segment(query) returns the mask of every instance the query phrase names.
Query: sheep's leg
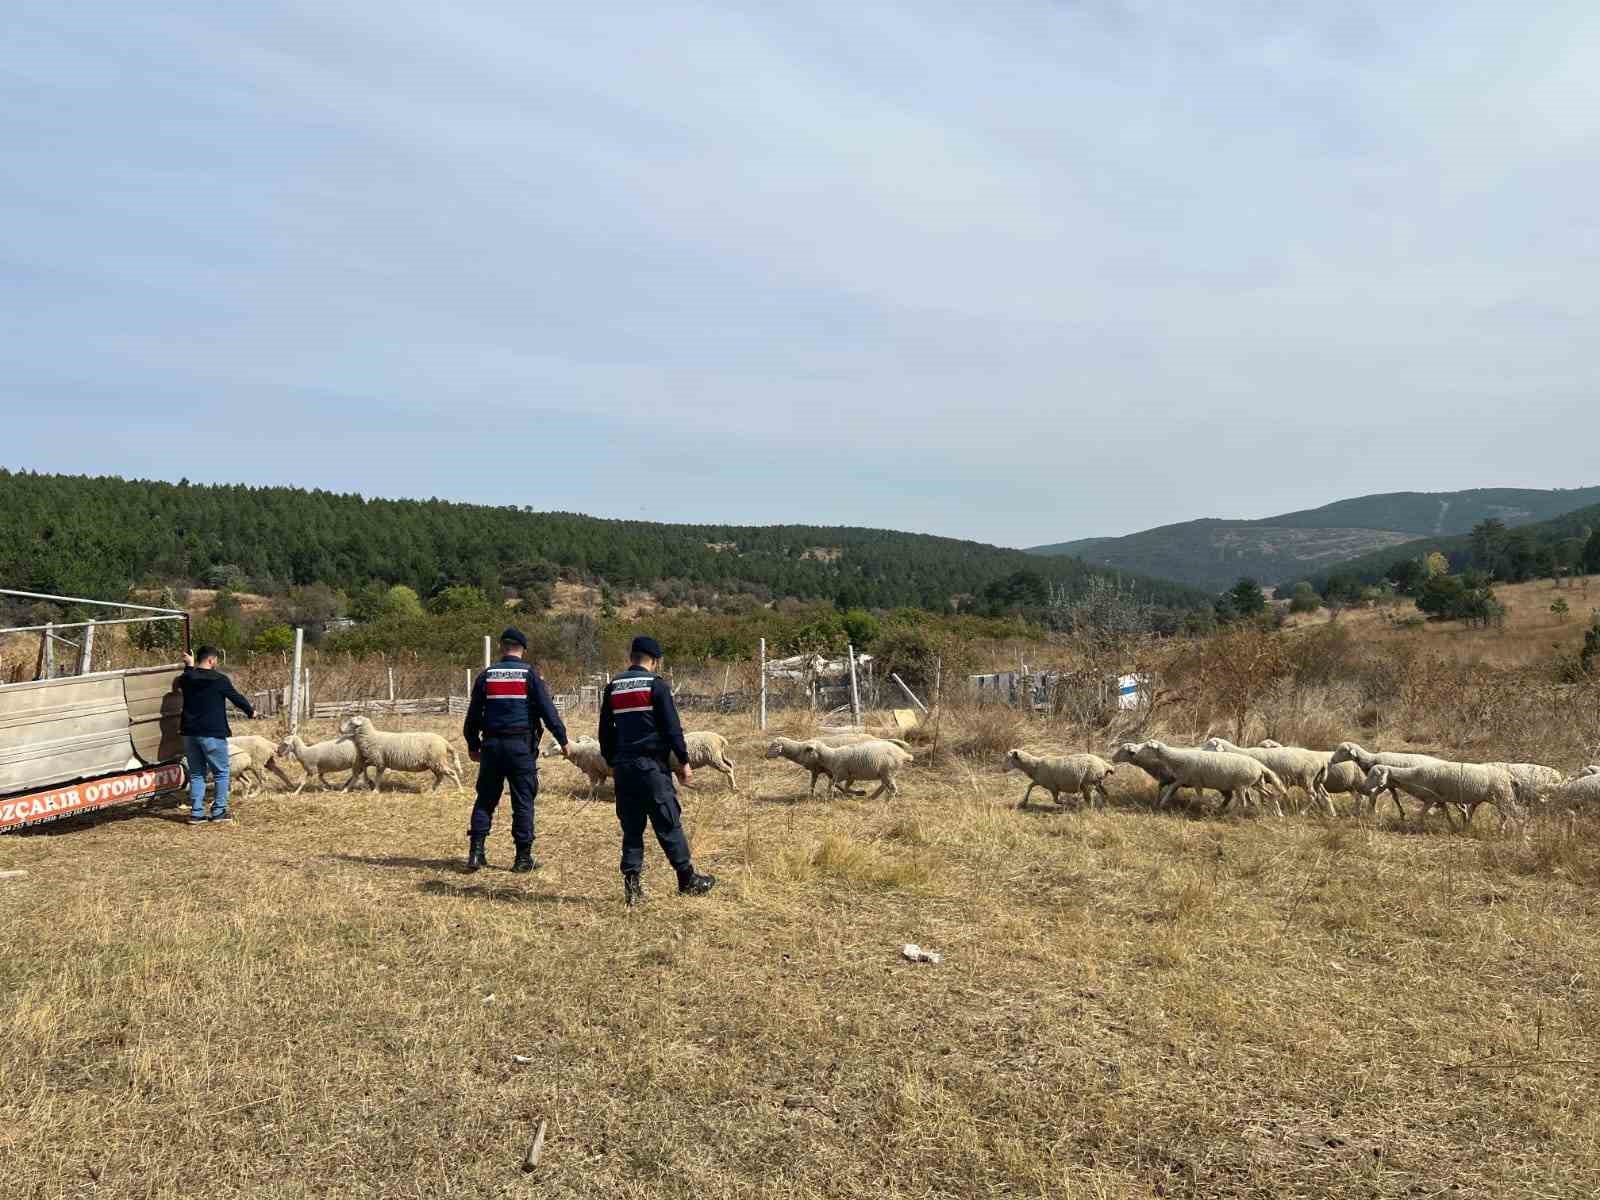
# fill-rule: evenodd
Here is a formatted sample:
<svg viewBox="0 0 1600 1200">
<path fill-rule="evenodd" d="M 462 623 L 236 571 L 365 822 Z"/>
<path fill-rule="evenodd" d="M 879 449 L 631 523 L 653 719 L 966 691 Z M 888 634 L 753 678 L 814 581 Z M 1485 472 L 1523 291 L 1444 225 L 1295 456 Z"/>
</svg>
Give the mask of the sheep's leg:
<svg viewBox="0 0 1600 1200">
<path fill-rule="evenodd" d="M 1091 803 L 1098 809 L 1103 811 L 1108 803 L 1108 793 L 1102 781 L 1097 781 L 1092 784 L 1089 798 Z"/>
<path fill-rule="evenodd" d="M 810 786 L 808 790 L 808 798 L 814 797 L 815 786 L 822 772 L 812 768 Z"/>
<path fill-rule="evenodd" d="M 880 797 L 887 791 L 892 791 L 893 785 L 891 776 L 885 775 L 878 789 L 869 797 L 869 800 L 874 800 Z"/>
<path fill-rule="evenodd" d="M 279 778 L 287 789 L 294 786 L 293 780 L 289 777 L 275 758 L 267 760 L 266 768 Z"/>
<path fill-rule="evenodd" d="M 1331 795 L 1319 782 L 1316 786 L 1316 795 L 1321 804 L 1326 815 L 1331 819 L 1337 819 L 1337 811 L 1333 803 Z"/>
<path fill-rule="evenodd" d="M 1157 810 L 1164 809 L 1173 794 L 1177 788 L 1177 783 L 1175 781 L 1166 785 L 1166 786 L 1158 797 L 1156 805 Z"/>
<path fill-rule="evenodd" d="M 381 793 L 381 783 L 387 768 L 380 764 L 375 766 L 375 774 L 372 781 L 372 787 L 375 793 Z"/>
<path fill-rule="evenodd" d="M 1028 806 L 1032 790 L 1037 786 L 1037 782 L 1031 780 L 1022 798 L 1017 805 L 1018 810 L 1025 810 Z"/>
</svg>

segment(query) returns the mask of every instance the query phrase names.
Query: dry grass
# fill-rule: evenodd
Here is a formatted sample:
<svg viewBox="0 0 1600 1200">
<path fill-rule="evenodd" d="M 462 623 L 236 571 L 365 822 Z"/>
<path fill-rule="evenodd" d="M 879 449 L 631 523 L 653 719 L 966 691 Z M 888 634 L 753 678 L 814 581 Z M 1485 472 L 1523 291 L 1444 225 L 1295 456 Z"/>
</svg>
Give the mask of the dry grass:
<svg viewBox="0 0 1600 1200">
<path fill-rule="evenodd" d="M 1591 612 L 1600 608 L 1600 576 L 1574 578 L 1557 587 L 1548 580 L 1535 580 L 1520 584 L 1494 586 L 1495 597 L 1507 608 L 1505 620 L 1500 627 L 1470 628 L 1459 622 L 1426 622 L 1408 627 L 1399 622 L 1421 617 L 1409 600 L 1400 599 L 1393 607 L 1346 610 L 1337 621 L 1359 639 L 1382 646 L 1410 644 L 1455 661 L 1513 668 L 1554 655 L 1571 656 L 1582 646 L 1584 630 L 1591 626 Z M 1326 625 L 1330 618 L 1325 609 L 1314 613 L 1289 617 L 1289 626 L 1298 630 Z M 1570 611 L 1564 619 L 1550 612 L 1550 605 L 1558 598 L 1566 600 Z"/>
<path fill-rule="evenodd" d="M 17 924 L 0 966 L 10 1025 L 0 1056 L 0 1195 L 22 1197 L 703 1196 L 707 1197 L 1586 1196 L 1600 1190 L 1600 1021 L 1596 831 L 1539 829 L 1528 841 L 1401 834 L 1382 826 L 1152 816 L 1138 805 L 1149 793 L 1119 771 L 1108 813 L 1012 812 L 1024 781 L 1000 775 L 992 750 L 1011 735 L 997 718 L 969 733 L 947 722 L 938 769 L 910 768 L 897 804 L 803 800 L 805 773 L 761 758 L 758 734 L 731 723 L 744 793 L 706 779 L 685 801 L 699 863 L 723 879 L 709 899 L 680 901 L 653 845 L 647 908 L 630 915 L 620 905 L 616 824 L 608 803 L 580 803 L 576 771 L 545 763 L 538 875 L 510 876 L 508 813 L 501 810 L 487 873 L 459 874 L 469 799 L 459 794 L 270 794 L 242 802 L 237 826 L 187 829 L 177 808 L 113 814 L 0 841 L 0 868 L 27 868 L 27 880 L 0 884 Z M 543 1167 L 530 1179 L 517 1171 L 534 1122 L 551 1120 Z M 943 952 L 938 968 L 899 960 L 906 940 Z"/>
</svg>

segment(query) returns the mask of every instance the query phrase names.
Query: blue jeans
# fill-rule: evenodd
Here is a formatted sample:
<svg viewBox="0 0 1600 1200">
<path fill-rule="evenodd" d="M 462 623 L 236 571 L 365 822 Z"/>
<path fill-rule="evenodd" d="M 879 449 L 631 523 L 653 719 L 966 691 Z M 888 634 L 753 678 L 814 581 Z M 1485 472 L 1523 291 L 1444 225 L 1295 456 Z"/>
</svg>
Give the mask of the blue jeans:
<svg viewBox="0 0 1600 1200">
<path fill-rule="evenodd" d="M 192 819 L 206 819 L 204 802 L 206 776 L 208 768 L 215 777 L 215 793 L 211 815 L 212 820 L 227 813 L 230 775 L 228 742 L 225 738 L 185 736 L 184 741 L 190 777 L 191 815 Z"/>
</svg>

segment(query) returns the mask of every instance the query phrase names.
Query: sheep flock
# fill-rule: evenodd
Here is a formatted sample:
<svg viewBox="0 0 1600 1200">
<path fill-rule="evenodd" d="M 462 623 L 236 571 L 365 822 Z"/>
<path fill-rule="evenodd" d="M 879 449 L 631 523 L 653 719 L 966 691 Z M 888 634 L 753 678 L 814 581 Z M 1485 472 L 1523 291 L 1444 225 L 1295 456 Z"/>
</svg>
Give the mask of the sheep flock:
<svg viewBox="0 0 1600 1200">
<path fill-rule="evenodd" d="M 1002 772 L 1018 771 L 1029 781 L 1016 807 L 1027 808 L 1034 789 L 1044 789 L 1058 808 L 1086 803 L 1105 809 L 1112 775 L 1131 770 L 1152 780 L 1158 793 L 1152 807 L 1161 810 L 1187 793 L 1186 808 L 1215 792 L 1219 814 L 1238 800 L 1244 808 L 1270 807 L 1279 818 L 1298 793 L 1311 808 L 1329 820 L 1339 817 L 1334 795 L 1348 796 L 1350 816 L 1375 815 L 1386 799 L 1408 825 L 1438 809 L 1453 827 L 1469 825 L 1480 806 L 1495 810 L 1502 830 L 1548 810 L 1570 812 L 1600 803 L 1600 765 L 1583 766 L 1570 776 L 1540 763 L 1462 762 L 1411 752 L 1373 751 L 1349 740 L 1328 751 L 1286 746 L 1269 739 L 1249 748 L 1212 736 L 1197 746 L 1172 746 L 1158 740 L 1117 743 L 1104 758 L 1091 753 L 1050 753 L 1016 746 L 1005 753 L 998 764 Z M 447 778 L 465 790 L 459 759 L 447 738 L 432 732 L 380 732 L 366 716 L 346 720 L 336 737 L 312 745 L 295 735 L 275 744 L 261 738 L 234 738 L 231 748 L 240 782 L 262 784 L 260 772 L 266 769 L 297 794 L 315 779 L 321 789 L 381 788 L 385 771 L 430 773 L 432 788 Z M 853 784 L 877 782 L 870 799 L 899 797 L 901 773 L 916 761 L 915 749 L 904 740 L 845 730 L 807 739 L 771 737 L 764 757 L 790 761 L 809 774 L 808 796 L 814 796 L 818 779 L 828 778 L 828 795 L 863 796 Z M 721 772 L 730 791 L 739 791 L 729 737 L 715 731 L 686 733 L 691 768 Z M 612 773 L 593 737 L 578 736 L 570 743 L 569 765 L 583 775 L 591 799 Z M 291 760 L 301 766 L 304 778 L 296 785 L 283 769 Z M 330 772 L 350 774 L 342 783 L 329 783 Z M 559 752 L 552 742 L 543 751 L 547 758 Z"/>
</svg>

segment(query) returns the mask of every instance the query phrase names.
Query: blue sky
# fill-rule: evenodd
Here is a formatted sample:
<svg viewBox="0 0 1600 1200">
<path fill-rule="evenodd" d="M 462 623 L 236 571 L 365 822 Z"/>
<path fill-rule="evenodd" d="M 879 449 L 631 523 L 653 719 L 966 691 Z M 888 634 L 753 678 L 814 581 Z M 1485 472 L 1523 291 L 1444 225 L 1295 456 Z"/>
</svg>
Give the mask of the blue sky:
<svg viewBox="0 0 1600 1200">
<path fill-rule="evenodd" d="M 1594 484 L 1600 278 L 1600 6 L 1584 3 L 1023 2 L 532 6 L 511 0 L 245 5 L 10 2 L 1 57 L 0 465 L 280 484 L 679 520 L 875 524 L 1026 545 L 1211 515 L 1262 516 L 1375 490 Z"/>
</svg>

